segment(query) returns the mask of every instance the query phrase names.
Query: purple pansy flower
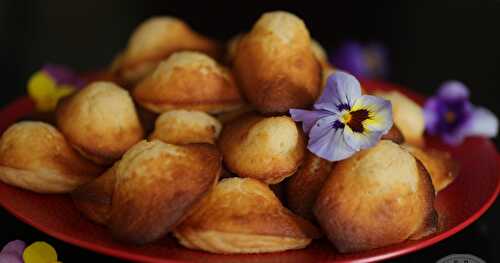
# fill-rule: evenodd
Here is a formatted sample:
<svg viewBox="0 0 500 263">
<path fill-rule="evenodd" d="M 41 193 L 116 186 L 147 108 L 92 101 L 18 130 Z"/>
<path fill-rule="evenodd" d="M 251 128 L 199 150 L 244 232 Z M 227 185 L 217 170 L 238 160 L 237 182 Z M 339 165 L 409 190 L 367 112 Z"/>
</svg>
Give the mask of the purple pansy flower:
<svg viewBox="0 0 500 263">
<path fill-rule="evenodd" d="M 388 58 L 386 49 L 381 43 L 370 43 L 364 46 L 357 42 L 353 41 L 347 41 L 338 48 L 330 59 L 332 64 L 337 67 L 352 74 L 358 78 L 364 78 L 369 79 L 382 78 L 386 77 L 388 70 Z"/>
<path fill-rule="evenodd" d="M 79 75 L 70 68 L 66 66 L 54 64 L 47 64 L 42 67 L 41 71 L 47 74 L 55 81 L 57 86 L 64 85 L 68 85 L 73 86 L 77 88 L 81 88 L 87 83 L 83 79 L 79 77 Z"/>
<path fill-rule="evenodd" d="M 427 132 L 432 135 L 440 135 L 446 143 L 453 145 L 457 145 L 461 143 L 465 137 L 475 135 L 489 137 L 495 137 L 498 132 L 498 120 L 494 114 L 485 108 L 477 107 L 470 103 L 469 98 L 469 92 L 467 88 L 463 83 L 456 81 L 448 81 L 441 86 L 436 95 L 428 99 L 424 107 L 424 115 Z"/>
<path fill-rule="evenodd" d="M 10 242 L 6 244 L 0 252 L 0 263 L 24 263 L 22 255 L 24 250 L 26 247 L 26 243 L 20 240 L 16 240 Z"/>
<path fill-rule="evenodd" d="M 302 123 L 304 131 L 309 134 L 308 150 L 320 157 L 332 161 L 336 161 L 348 158 L 359 150 L 374 146 L 380 139 L 392 127 L 392 107 L 390 101 L 373 96 L 361 94 L 361 86 L 355 77 L 342 71 L 337 71 L 329 77 L 323 93 L 315 103 L 312 110 L 290 109 L 290 113 L 293 119 Z"/>
</svg>

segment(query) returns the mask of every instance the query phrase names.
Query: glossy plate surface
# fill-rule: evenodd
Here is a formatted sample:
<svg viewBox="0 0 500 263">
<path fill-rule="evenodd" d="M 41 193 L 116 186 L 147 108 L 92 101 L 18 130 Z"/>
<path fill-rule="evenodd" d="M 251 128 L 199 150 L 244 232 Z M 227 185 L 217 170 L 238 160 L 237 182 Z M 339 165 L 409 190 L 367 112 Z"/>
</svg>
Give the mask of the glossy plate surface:
<svg viewBox="0 0 500 263">
<path fill-rule="evenodd" d="M 472 223 L 494 203 L 500 189 L 500 159 L 493 143 L 486 139 L 478 138 L 469 138 L 459 147 L 451 148 L 442 144 L 435 138 L 427 138 L 428 145 L 449 151 L 460 164 L 461 169 L 460 174 L 454 182 L 437 196 L 435 206 L 439 213 L 440 229 L 437 233 L 417 241 L 410 241 L 387 247 L 354 254 L 339 254 L 327 240 L 314 241 L 307 249 L 280 253 L 245 255 L 217 255 L 186 249 L 177 244 L 172 237 L 168 237 L 159 242 L 140 247 L 130 246 L 113 241 L 105 228 L 92 223 L 80 215 L 67 195 L 42 195 L 29 192 L 0 183 L 0 204 L 11 213 L 24 222 L 56 238 L 78 246 L 115 257 L 142 262 L 306 262 L 345 262 L 349 261 L 364 262 L 377 261 L 409 253 L 431 245 L 456 233 Z M 23 98 L 15 101 L 0 111 L 0 133 L 17 120 L 26 116 L 33 111 L 33 105 L 29 99 Z M 362 86 L 368 90 L 382 89 L 387 90 L 400 90 L 422 104 L 422 97 L 399 86 L 376 82 L 364 81 Z"/>
</svg>

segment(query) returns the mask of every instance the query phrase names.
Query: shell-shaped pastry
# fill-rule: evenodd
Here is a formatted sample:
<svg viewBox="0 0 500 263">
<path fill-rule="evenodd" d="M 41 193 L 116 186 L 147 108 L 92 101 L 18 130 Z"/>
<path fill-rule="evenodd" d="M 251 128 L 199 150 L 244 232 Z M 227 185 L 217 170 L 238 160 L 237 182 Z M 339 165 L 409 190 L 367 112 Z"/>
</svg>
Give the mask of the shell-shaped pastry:
<svg viewBox="0 0 500 263">
<path fill-rule="evenodd" d="M 295 174 L 288 179 L 286 190 L 286 197 L 288 206 L 293 212 L 306 219 L 313 220 L 314 218 L 312 209 L 319 193 L 324 183 L 330 174 L 333 167 L 334 163 L 319 157 L 307 150 L 303 163 Z"/>
<path fill-rule="evenodd" d="M 150 139 L 158 139 L 164 142 L 172 144 L 206 143 L 215 144 L 222 128 L 221 124 L 217 119 L 206 113 L 201 111 L 173 110 L 161 114 L 157 119 L 155 123 L 155 129 L 150 136 Z"/>
<path fill-rule="evenodd" d="M 127 91 L 110 82 L 94 82 L 58 105 L 56 113 L 57 125 L 69 142 L 86 157 L 100 164 L 109 164 L 120 158 L 126 150 L 143 138 L 143 130 L 139 120 L 138 115 L 131 97 Z"/>
<path fill-rule="evenodd" d="M 377 91 L 373 94 L 391 101 L 393 108 L 393 115 L 394 123 L 401 131 L 407 143 L 419 146 L 423 146 L 425 143 L 423 136 L 425 127 L 424 115 L 421 106 L 420 106 L 408 97 L 397 91 L 384 92 L 382 91 Z"/>
<path fill-rule="evenodd" d="M 40 193 L 66 193 L 91 180 L 101 173 L 102 169 L 93 163 L 84 158 L 71 148 L 61 133 L 52 126 L 46 123 L 29 121 L 22 121 L 11 126 L 4 132 L 0 139 L 0 180 L 5 183 L 25 189 Z"/>
<path fill-rule="evenodd" d="M 173 17 L 164 16 L 162 17 L 153 17 L 141 23 L 131 35 L 126 48 L 117 58 L 111 67 L 125 83 L 135 83 L 153 71 L 158 63 L 177 51 L 189 50 L 202 52 L 217 58 L 219 52 L 217 43 L 193 31 L 184 21 Z"/>
<path fill-rule="evenodd" d="M 221 171 L 221 157 L 215 146 L 208 144 L 191 144 L 183 146 L 178 146 L 164 143 L 158 140 L 149 142 L 143 141 L 133 146 L 118 163 L 115 171 L 116 175 L 115 189 L 112 196 L 110 215 L 108 223 L 114 237 L 123 241 L 139 244 L 149 243 L 162 237 L 170 231 L 185 217 L 193 206 L 211 189 L 218 179 Z"/>
<path fill-rule="evenodd" d="M 315 57 L 319 63 L 320 63 L 323 70 L 326 69 L 331 68 L 331 66 L 329 62 L 328 63 L 328 58 L 327 53 L 320 43 L 316 40 L 315 39 L 311 39 L 311 49 Z"/>
<path fill-rule="evenodd" d="M 184 109 L 205 111 L 211 113 L 217 113 L 229 111 L 236 109 L 242 106 L 243 102 L 238 89 L 230 72 L 207 55 L 197 52 L 191 52 L 185 51 L 172 54 L 167 60 L 161 62 L 152 74 L 139 83 L 133 91 L 133 95 L 136 100 L 147 109 L 158 113 L 174 109 Z"/>
<path fill-rule="evenodd" d="M 278 183 L 295 172 L 301 163 L 305 153 L 305 144 L 303 135 L 293 120 L 289 116 L 271 117 L 264 117 L 252 114 L 248 114 L 225 125 L 218 142 L 220 148 L 227 168 L 236 174 L 241 177 L 248 177 L 260 180 L 268 184 L 274 184 Z"/>
<path fill-rule="evenodd" d="M 110 168 L 103 174 L 91 181 L 75 189 L 71 194 L 72 199 L 77 209 L 89 219 L 96 223 L 106 225 L 110 217 L 111 205 L 111 200 L 115 187 L 116 179 L 116 175 L 115 171 L 117 166 L 116 164 Z"/>
<path fill-rule="evenodd" d="M 310 106 L 318 96 L 321 83 L 321 68 L 311 49 L 311 41 L 308 30 L 302 20 L 293 14 L 281 11 L 264 13 L 254 25 L 251 31 L 240 39 L 234 60 L 234 73 L 245 96 L 256 109 L 262 113 L 286 113 L 291 108 L 304 108 Z"/>
<path fill-rule="evenodd" d="M 322 228 L 330 240 L 341 253 L 367 250 L 402 242 L 408 239 L 417 239 L 436 231 L 437 215 L 434 209 L 434 189 L 429 175 L 423 166 L 408 152 L 400 146 L 388 140 L 382 140 L 375 147 L 361 151 L 348 159 L 337 162 L 319 194 L 314 207 L 314 213 Z"/>
<path fill-rule="evenodd" d="M 422 163 L 429 173 L 431 177 L 436 193 L 446 188 L 450 184 L 452 183 L 458 174 L 459 170 L 458 164 L 452 158 L 451 154 L 447 152 L 442 151 L 435 149 L 424 149 L 407 144 L 403 146 Z"/>
<path fill-rule="evenodd" d="M 197 249 L 215 253 L 231 254 L 236 253 L 254 253 L 273 252 L 304 248 L 311 242 L 312 238 L 318 238 L 318 230 L 311 224 L 305 220 L 295 215 L 283 206 L 268 186 L 256 180 L 249 178 L 227 178 L 218 183 L 210 193 L 197 204 L 196 208 L 173 232 L 183 246 L 193 249 Z"/>
</svg>

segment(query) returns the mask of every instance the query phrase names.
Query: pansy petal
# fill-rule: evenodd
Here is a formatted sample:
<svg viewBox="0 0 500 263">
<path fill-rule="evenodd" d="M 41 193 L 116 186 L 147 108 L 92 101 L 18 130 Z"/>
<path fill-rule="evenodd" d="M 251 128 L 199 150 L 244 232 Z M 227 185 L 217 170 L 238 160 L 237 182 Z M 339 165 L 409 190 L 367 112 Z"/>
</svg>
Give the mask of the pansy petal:
<svg viewBox="0 0 500 263">
<path fill-rule="evenodd" d="M 309 135 L 310 140 L 315 140 L 320 137 L 324 136 L 326 134 L 332 129 L 340 128 L 336 125 L 341 123 L 338 120 L 338 115 L 330 115 L 317 120 L 311 128 Z"/>
<path fill-rule="evenodd" d="M 321 118 L 331 115 L 331 113 L 324 111 L 312 111 L 297 109 L 290 109 L 289 111 L 291 116 L 293 120 L 298 122 L 302 122 L 302 126 L 305 133 L 309 133 L 310 130 L 315 123 Z"/>
<path fill-rule="evenodd" d="M 15 240 L 6 244 L 0 252 L 1 253 L 15 253 L 21 255 L 24 250 L 26 246 L 25 242 L 20 240 Z"/>
<path fill-rule="evenodd" d="M 21 256 L 15 253 L 9 252 L 5 252 L 7 253 L 0 253 L 0 263 L 24 263 L 24 262 Z"/>
<path fill-rule="evenodd" d="M 363 75 L 366 71 L 364 60 L 364 50 L 360 43 L 353 41 L 346 41 L 338 48 L 334 54 L 331 59 L 331 63 L 338 68 L 349 72 L 357 77 L 363 77 Z"/>
<path fill-rule="evenodd" d="M 368 95 L 364 95 L 357 99 L 350 112 L 361 110 L 368 110 L 369 118 L 363 121 L 364 128 L 370 131 L 377 131 L 385 133 L 391 128 L 393 124 L 392 109 L 392 105 L 390 101 L 374 96 Z"/>
<path fill-rule="evenodd" d="M 467 100 L 469 96 L 469 91 L 467 87 L 462 83 L 461 82 L 452 80 L 453 81 L 448 81 L 442 84 L 438 91 L 438 95 L 441 99 L 450 101 L 461 100 Z"/>
<path fill-rule="evenodd" d="M 424 106 L 423 111 L 425 123 L 425 126 L 428 133 L 432 135 L 437 134 L 439 130 L 440 120 L 441 122 L 440 114 L 442 106 L 442 102 L 436 97 L 431 97 L 431 98 L 427 100 Z"/>
<path fill-rule="evenodd" d="M 349 126 L 345 126 L 343 137 L 345 141 L 353 150 L 358 151 L 362 149 L 366 149 L 375 146 L 380 140 L 384 133 L 380 131 L 367 131 L 362 133 L 354 132 Z"/>
<path fill-rule="evenodd" d="M 336 71 L 335 73 L 330 75 L 328 78 L 326 86 L 322 94 L 319 98 L 314 105 L 314 109 L 322 110 L 320 109 L 336 112 L 340 111 L 338 107 L 344 107 L 346 106 L 351 107 L 356 99 L 358 99 L 361 95 L 361 88 L 360 84 L 357 79 L 353 76 L 347 73 L 340 71 Z"/>
<path fill-rule="evenodd" d="M 466 135 L 475 135 L 487 137 L 495 137 L 498 132 L 498 120 L 496 116 L 492 112 L 485 108 L 481 107 L 474 108 L 474 110 L 468 124 L 467 123 Z"/>
<path fill-rule="evenodd" d="M 344 129 L 329 129 L 326 134 L 313 140 L 309 139 L 308 148 L 311 152 L 320 157 L 327 160 L 332 161 L 337 161 L 345 159 L 351 156 L 355 151 L 347 145 L 344 139 L 343 133 Z"/>
</svg>

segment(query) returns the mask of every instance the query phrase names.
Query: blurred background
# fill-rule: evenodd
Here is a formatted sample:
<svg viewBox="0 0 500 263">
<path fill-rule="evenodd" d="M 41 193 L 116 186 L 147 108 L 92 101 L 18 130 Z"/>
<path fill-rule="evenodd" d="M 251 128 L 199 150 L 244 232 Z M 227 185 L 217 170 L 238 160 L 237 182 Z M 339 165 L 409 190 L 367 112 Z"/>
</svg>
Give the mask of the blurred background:
<svg viewBox="0 0 500 263">
<path fill-rule="evenodd" d="M 485 106 L 500 116 L 499 90 L 500 84 L 500 0 L 394 1 L 300 1 L 295 2 L 287 1 L 128 1 L 110 0 L 106 1 L 24 0 L 0 0 L 0 71 L 2 76 L 0 106 L 4 106 L 15 98 L 25 94 L 26 82 L 30 75 L 46 63 L 64 64 L 80 71 L 94 70 L 107 67 L 117 52 L 125 47 L 128 37 L 136 25 L 147 18 L 156 15 L 169 15 L 181 18 L 202 34 L 224 41 L 238 33 L 248 30 L 263 12 L 280 9 L 294 13 L 304 20 L 312 36 L 319 41 L 328 52 L 332 53 L 347 40 L 357 41 L 363 44 L 377 42 L 385 46 L 388 54 L 388 68 L 387 81 L 401 84 L 426 95 L 432 94 L 444 80 L 454 79 L 462 81 L 470 88 L 473 103 Z M 452 253 L 472 253 L 490 262 L 500 262 L 498 247 L 500 234 L 498 225 L 499 209 L 497 204 L 476 223 L 458 235 L 434 247 L 401 259 L 405 262 L 420 262 L 424 259 L 433 261 Z M 96 255 L 53 240 L 19 222 L 7 214 L 4 210 L 0 210 L 0 221 L 14 224 L 13 228 L 0 223 L 0 245 L 15 238 L 52 240 L 58 250 L 64 255 L 63 260 L 70 263 L 76 255 Z"/>
</svg>

